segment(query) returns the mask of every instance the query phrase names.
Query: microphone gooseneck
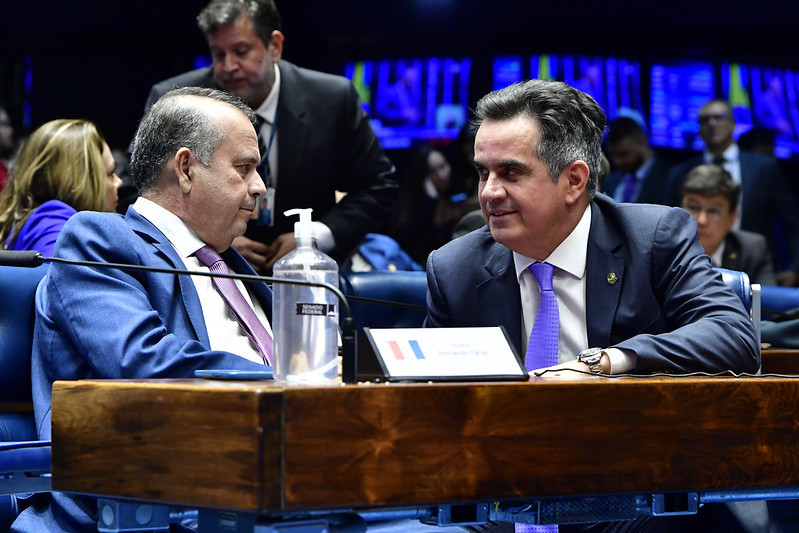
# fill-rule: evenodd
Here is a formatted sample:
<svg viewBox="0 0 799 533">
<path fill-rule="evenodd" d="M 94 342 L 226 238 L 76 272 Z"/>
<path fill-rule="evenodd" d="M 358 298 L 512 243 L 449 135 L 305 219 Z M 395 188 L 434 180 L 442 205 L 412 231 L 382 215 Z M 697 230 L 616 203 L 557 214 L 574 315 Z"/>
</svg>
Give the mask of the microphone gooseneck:
<svg viewBox="0 0 799 533">
<path fill-rule="evenodd" d="M 347 383 L 356 383 L 357 368 L 354 323 L 348 300 L 338 287 L 328 283 L 294 279 L 278 278 L 267 276 L 231 273 L 226 274 L 142 265 L 69 259 L 56 257 L 47 257 L 37 251 L 22 251 L 0 250 L 0 265 L 6 266 L 32 268 L 37 267 L 46 262 L 80 266 L 121 269 L 180 275 L 199 276 L 236 279 L 246 282 L 271 283 L 282 283 L 323 288 L 334 293 L 339 300 L 344 311 L 344 316 L 341 322 L 342 335 L 342 382 Z"/>
</svg>

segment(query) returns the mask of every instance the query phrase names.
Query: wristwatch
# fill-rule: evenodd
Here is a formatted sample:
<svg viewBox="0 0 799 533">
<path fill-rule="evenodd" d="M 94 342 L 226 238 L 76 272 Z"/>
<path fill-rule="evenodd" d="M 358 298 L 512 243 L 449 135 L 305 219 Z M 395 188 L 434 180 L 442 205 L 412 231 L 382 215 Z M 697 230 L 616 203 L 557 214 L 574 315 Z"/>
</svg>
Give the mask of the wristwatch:
<svg viewBox="0 0 799 533">
<path fill-rule="evenodd" d="M 604 349 L 595 347 L 593 348 L 589 348 L 579 353 L 577 359 L 579 361 L 585 363 L 589 366 L 590 372 L 597 374 L 602 373 L 601 360 Z"/>
</svg>

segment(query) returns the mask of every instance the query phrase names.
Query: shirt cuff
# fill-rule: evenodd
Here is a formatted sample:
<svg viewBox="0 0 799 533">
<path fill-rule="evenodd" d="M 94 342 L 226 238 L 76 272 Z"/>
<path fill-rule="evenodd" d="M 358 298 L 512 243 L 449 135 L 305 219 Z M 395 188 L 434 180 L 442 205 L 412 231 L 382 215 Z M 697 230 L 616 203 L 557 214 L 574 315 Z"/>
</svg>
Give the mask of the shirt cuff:
<svg viewBox="0 0 799 533">
<path fill-rule="evenodd" d="M 335 247 L 335 240 L 331 230 L 324 223 L 317 221 L 312 222 L 314 233 L 316 237 L 316 242 L 317 248 L 323 252 L 328 253 L 332 251 Z"/>
<path fill-rule="evenodd" d="M 635 368 L 636 360 L 636 355 L 634 352 L 617 348 L 608 348 L 604 350 L 608 357 L 610 365 L 610 374 L 621 374 L 626 373 Z"/>
</svg>

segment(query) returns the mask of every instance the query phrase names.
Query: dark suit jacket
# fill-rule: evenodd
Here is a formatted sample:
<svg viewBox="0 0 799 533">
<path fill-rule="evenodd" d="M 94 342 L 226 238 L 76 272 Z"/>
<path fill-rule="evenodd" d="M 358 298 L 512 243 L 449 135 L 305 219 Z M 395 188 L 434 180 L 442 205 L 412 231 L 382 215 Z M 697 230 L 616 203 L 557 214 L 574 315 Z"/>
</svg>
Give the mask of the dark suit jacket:
<svg viewBox="0 0 799 533">
<path fill-rule="evenodd" d="M 643 203 L 662 204 L 666 189 L 670 169 L 672 165 L 654 155 L 653 160 L 643 177 L 639 194 L 636 203 Z M 612 196 L 620 182 L 625 178 L 626 173 L 617 170 L 610 173 L 602 185 L 602 191 L 607 195 Z"/>
<path fill-rule="evenodd" d="M 313 219 L 323 222 L 331 229 L 336 242 L 336 248 L 330 255 L 339 261 L 343 260 L 368 232 L 381 232 L 382 226 L 395 206 L 398 196 L 398 187 L 393 178 L 395 168 L 383 152 L 352 83 L 345 78 L 302 68 L 281 59 L 279 63 L 281 79 L 277 118 L 279 136 L 276 202 L 274 227 L 270 228 L 251 220 L 246 236 L 269 244 L 279 234 L 292 232 L 295 219 L 283 216 L 283 212 L 292 208 L 313 208 Z M 163 94 L 174 87 L 193 86 L 221 88 L 214 79 L 211 67 L 206 67 L 165 80 L 153 86 L 145 107 L 145 111 Z M 335 203 L 335 190 L 349 193 L 339 204 Z"/>
<path fill-rule="evenodd" d="M 32 367 L 33 400 L 39 438 L 50 439 L 51 388 L 54 381 L 99 378 L 122 378 L 193 377 L 195 368 L 214 368 L 258 370 L 264 366 L 228 352 L 211 350 L 199 297 L 190 276 L 112 269 L 79 267 L 53 263 L 37 294 Z M 70 259 L 145 265 L 186 270 L 183 262 L 163 234 L 131 208 L 125 216 L 85 211 L 74 215 L 63 228 L 55 250 L 55 256 Z M 14 531 L 62 531 L 60 524 L 71 523 L 80 531 L 97 531 L 97 505 L 94 499 L 55 493 L 49 506 L 29 509 L 18 517 Z M 231 248 L 222 255 L 233 272 L 256 274 L 243 257 Z M 248 284 L 271 321 L 271 291 L 264 283 Z"/>
<path fill-rule="evenodd" d="M 592 217 L 587 249 L 586 312 L 589 346 L 623 348 L 637 353 L 635 373 L 717 371 L 754 372 L 759 366 L 759 347 L 754 326 L 738 297 L 712 268 L 696 238 L 696 225 L 692 217 L 683 210 L 645 204 L 620 204 L 598 193 L 592 204 Z M 520 293 L 511 250 L 493 240 L 488 228 L 482 228 L 453 241 L 431 254 L 427 264 L 429 292 L 426 327 L 451 327 L 504 326 L 519 353 L 523 354 Z M 609 273 L 615 273 L 618 282 L 608 283 Z"/>
<path fill-rule="evenodd" d="M 739 211 L 741 219 L 740 228 L 765 236 L 777 269 L 789 268 L 799 272 L 799 204 L 779 167 L 776 158 L 741 150 L 740 157 L 743 205 Z M 686 174 L 693 168 L 703 163 L 702 156 L 697 156 L 673 168 L 669 178 L 666 205 L 681 206 L 681 187 Z M 780 265 L 781 254 L 786 248 L 790 257 L 788 265 Z M 777 221 L 785 233 L 788 242 L 784 242 L 775 230 Z"/>
<path fill-rule="evenodd" d="M 757 283 L 763 285 L 776 285 L 776 280 L 772 260 L 765 237 L 759 234 L 740 230 L 733 230 L 726 237 L 721 267 L 728 269 L 746 272 L 750 279 L 750 283 Z"/>
</svg>

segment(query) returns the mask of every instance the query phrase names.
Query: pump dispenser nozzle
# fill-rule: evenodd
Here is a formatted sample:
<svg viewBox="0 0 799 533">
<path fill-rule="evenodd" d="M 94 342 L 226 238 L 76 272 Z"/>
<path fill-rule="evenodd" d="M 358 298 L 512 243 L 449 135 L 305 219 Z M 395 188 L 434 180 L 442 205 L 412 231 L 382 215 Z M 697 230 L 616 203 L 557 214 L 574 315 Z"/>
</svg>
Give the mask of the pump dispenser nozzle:
<svg viewBox="0 0 799 533">
<path fill-rule="evenodd" d="M 295 222 L 294 227 L 294 235 L 297 240 L 304 239 L 310 239 L 315 237 L 311 216 L 313 209 L 311 208 L 294 208 L 284 212 L 284 216 L 288 216 L 299 215 L 299 221 Z"/>
</svg>

